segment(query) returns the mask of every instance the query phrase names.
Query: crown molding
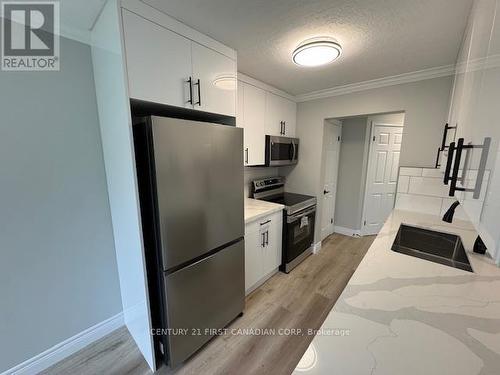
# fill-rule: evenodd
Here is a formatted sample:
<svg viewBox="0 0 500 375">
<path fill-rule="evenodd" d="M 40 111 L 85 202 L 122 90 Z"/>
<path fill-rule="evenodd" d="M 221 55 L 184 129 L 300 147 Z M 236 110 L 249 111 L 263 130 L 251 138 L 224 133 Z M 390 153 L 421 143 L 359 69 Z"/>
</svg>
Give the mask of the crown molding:
<svg viewBox="0 0 500 375">
<path fill-rule="evenodd" d="M 243 73 L 239 72 L 238 73 L 238 80 L 259 88 L 265 91 L 267 91 L 279 96 L 283 97 L 294 102 L 296 102 L 296 97 L 276 88 L 256 79 L 253 78 Z"/>
<path fill-rule="evenodd" d="M 500 67 L 500 54 L 494 54 L 489 56 L 480 58 L 473 59 L 463 62 L 457 63 L 456 68 L 456 72 L 459 74 L 463 74 L 467 73 L 481 70 L 494 69 Z"/>
<path fill-rule="evenodd" d="M 431 68 L 408 73 L 371 80 L 350 84 L 344 85 L 322 90 L 314 91 L 309 93 L 298 95 L 294 98 L 298 102 L 303 102 L 330 97 L 342 95 L 373 89 L 408 83 L 424 80 L 448 76 L 455 75 L 455 66 L 453 63 L 452 65 L 448 65 Z"/>
</svg>

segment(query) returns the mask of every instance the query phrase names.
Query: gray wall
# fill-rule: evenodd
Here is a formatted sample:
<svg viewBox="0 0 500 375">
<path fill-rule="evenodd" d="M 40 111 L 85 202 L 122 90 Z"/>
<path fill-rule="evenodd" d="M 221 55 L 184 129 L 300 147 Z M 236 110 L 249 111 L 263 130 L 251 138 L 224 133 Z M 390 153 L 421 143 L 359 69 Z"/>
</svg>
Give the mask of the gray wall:
<svg viewBox="0 0 500 375">
<path fill-rule="evenodd" d="M 453 78 L 450 76 L 370 90 L 299 103 L 297 114 L 297 135 L 300 140 L 300 159 L 298 164 L 290 173 L 288 177 L 288 189 L 306 194 L 318 196 L 318 218 L 322 217 L 322 205 L 319 199 L 322 193 L 321 178 L 322 142 L 325 119 L 339 118 L 377 113 L 406 112 L 406 117 L 400 165 L 413 166 L 432 167 L 435 161 L 435 156 L 442 134 L 442 130 L 447 118 L 450 94 Z M 320 226 L 316 226 L 315 242 L 320 241 Z"/>
<path fill-rule="evenodd" d="M 0 372 L 5 370 L 98 323 L 122 311 L 98 120 L 90 49 L 87 45 L 61 38 L 61 72 L 0 72 L 0 112 L 2 116 L 0 126 L 0 246 L 1 250 L 0 271 L 0 295 L 2 299 L 0 313 Z"/>
<path fill-rule="evenodd" d="M 335 212 L 335 225 L 342 227 L 356 230 L 360 229 L 362 210 L 362 202 L 361 197 L 364 193 L 364 164 L 366 139 L 367 121 L 367 117 L 357 117 L 342 121 L 342 139 L 340 153 L 336 203 Z"/>
</svg>

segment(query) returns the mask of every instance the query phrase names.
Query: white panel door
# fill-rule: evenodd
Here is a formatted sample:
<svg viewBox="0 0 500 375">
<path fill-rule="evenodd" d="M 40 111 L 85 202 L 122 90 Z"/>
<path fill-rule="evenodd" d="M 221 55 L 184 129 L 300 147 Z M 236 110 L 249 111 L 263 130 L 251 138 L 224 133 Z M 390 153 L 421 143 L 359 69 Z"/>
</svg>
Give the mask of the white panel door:
<svg viewBox="0 0 500 375">
<path fill-rule="evenodd" d="M 266 97 L 266 91 L 251 85 L 241 82 L 243 88 L 244 104 L 243 102 L 244 124 L 244 162 L 246 166 L 264 165 L 265 161 L 265 119 Z"/>
<path fill-rule="evenodd" d="M 340 149 L 340 145 L 342 130 L 341 125 L 325 125 L 324 144 L 325 161 L 324 170 L 324 184 L 322 208 L 321 233 L 322 240 L 332 234 L 334 230 L 334 220 L 337 185 Z"/>
<path fill-rule="evenodd" d="M 191 41 L 135 14 L 123 9 L 122 11 L 125 47 L 130 97 L 136 99 L 175 106 L 193 108 L 189 101 L 189 85 L 187 81 L 192 74 L 191 59 Z"/>
<path fill-rule="evenodd" d="M 236 116 L 236 90 L 237 86 L 236 69 L 236 62 L 233 60 L 213 50 L 192 41 L 192 61 L 194 84 L 194 108 L 202 111 L 232 116 Z"/>
<path fill-rule="evenodd" d="M 400 152 L 403 133 L 403 127 L 399 126 L 392 126 L 373 124 L 372 129 L 372 135 L 368 166 L 365 200 L 363 235 L 377 234 L 379 232 L 394 206 L 399 164 Z"/>
</svg>

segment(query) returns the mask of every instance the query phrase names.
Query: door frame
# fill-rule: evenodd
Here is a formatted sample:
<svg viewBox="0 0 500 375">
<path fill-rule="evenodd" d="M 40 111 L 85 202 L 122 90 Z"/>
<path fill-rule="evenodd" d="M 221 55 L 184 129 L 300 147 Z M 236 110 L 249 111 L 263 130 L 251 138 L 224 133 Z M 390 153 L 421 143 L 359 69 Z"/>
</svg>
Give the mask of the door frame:
<svg viewBox="0 0 500 375">
<path fill-rule="evenodd" d="M 368 188 L 369 184 L 368 177 L 370 174 L 371 159 L 373 156 L 374 141 L 373 143 L 372 138 L 374 135 L 374 131 L 376 126 L 394 127 L 404 128 L 404 124 L 390 124 L 379 122 L 371 121 L 370 127 L 369 137 L 367 137 L 368 147 L 368 151 L 366 167 L 365 180 L 363 204 L 361 221 L 361 236 L 371 235 L 371 233 L 367 233 L 365 224 L 366 220 L 366 212 L 368 196 Z M 399 163 L 398 168 L 399 170 L 400 165 Z M 404 131 L 403 134 L 404 137 Z"/>
<path fill-rule="evenodd" d="M 322 169 L 321 191 L 323 191 L 325 184 L 325 180 L 327 164 L 326 153 L 325 133 L 323 131 L 322 155 L 322 159 L 324 156 L 324 166 L 323 164 Z M 332 231 L 327 235 L 323 237 L 323 217 L 325 208 L 322 204 L 321 211 L 321 215 L 319 215 L 319 219 L 320 237 L 322 241 L 335 232 L 334 230 L 335 226 L 335 222 L 331 223 Z M 343 127 L 342 125 L 342 121 L 333 119 L 325 122 L 323 130 L 328 126 L 334 126 L 340 128 L 340 134 L 342 134 Z M 338 155 L 337 162 L 339 165 L 340 159 L 340 144 L 342 140 L 342 135 L 339 144 L 339 150 Z M 338 185 L 338 167 L 337 172 L 335 188 L 337 191 Z M 336 190 L 332 204 L 335 205 L 336 203 L 337 192 Z M 324 202 L 324 194 L 321 194 L 322 199 L 322 203 Z M 335 216 L 335 210 L 333 210 L 332 215 Z"/>
</svg>

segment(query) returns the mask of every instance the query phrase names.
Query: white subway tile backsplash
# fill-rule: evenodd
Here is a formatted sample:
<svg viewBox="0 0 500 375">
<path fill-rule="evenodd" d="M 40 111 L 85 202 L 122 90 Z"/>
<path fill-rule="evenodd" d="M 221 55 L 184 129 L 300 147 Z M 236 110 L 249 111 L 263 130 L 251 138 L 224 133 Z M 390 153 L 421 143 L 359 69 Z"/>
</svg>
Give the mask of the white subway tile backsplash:
<svg viewBox="0 0 500 375">
<path fill-rule="evenodd" d="M 432 177 L 444 179 L 444 172 L 438 169 L 430 168 L 423 168 L 422 176 L 425 177 Z"/>
<path fill-rule="evenodd" d="M 422 176 L 423 170 L 423 168 L 405 167 L 401 167 L 400 170 L 400 176 Z"/>
<path fill-rule="evenodd" d="M 398 182 L 397 192 L 404 193 L 408 193 L 410 178 L 409 176 L 400 176 Z"/>
<path fill-rule="evenodd" d="M 410 180 L 408 193 L 413 194 L 431 196 L 440 197 L 444 197 L 448 196 L 449 188 L 444 184 L 442 179 L 438 178 L 424 177 L 410 177 Z"/>
<path fill-rule="evenodd" d="M 429 214 L 434 215 L 440 215 L 442 206 L 443 199 L 439 197 L 424 196 L 408 194 L 398 193 L 397 195 L 395 208 L 397 209 L 410 211 Z"/>
</svg>

